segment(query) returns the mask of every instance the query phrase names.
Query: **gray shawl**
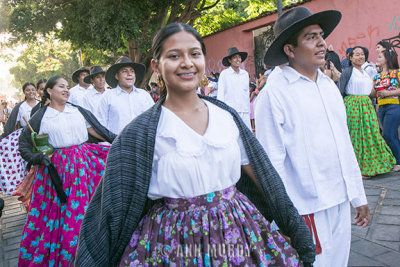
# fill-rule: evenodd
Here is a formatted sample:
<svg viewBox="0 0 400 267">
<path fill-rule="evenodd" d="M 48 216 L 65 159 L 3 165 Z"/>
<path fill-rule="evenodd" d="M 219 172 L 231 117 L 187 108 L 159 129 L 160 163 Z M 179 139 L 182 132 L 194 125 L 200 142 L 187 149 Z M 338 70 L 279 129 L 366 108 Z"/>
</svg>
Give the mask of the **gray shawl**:
<svg viewBox="0 0 400 267">
<path fill-rule="evenodd" d="M 86 212 L 80 231 L 79 243 L 76 255 L 75 266 L 114 266 L 118 264 L 127 245 L 133 233 L 142 217 L 154 203 L 147 198 L 152 169 L 156 133 L 161 111 L 161 105 L 166 97 L 162 97 L 156 104 L 127 125 L 113 143 L 107 159 L 105 174 L 99 184 Z M 291 238 L 291 244 L 298 252 L 303 262 L 312 263 L 315 258 L 315 247 L 308 228 L 287 194 L 282 181 L 269 160 L 267 154 L 252 133 L 242 121 L 236 111 L 224 103 L 212 98 L 199 96 L 231 113 L 238 128 L 248 157 L 253 170 L 264 193 L 259 192 L 251 179 L 243 173 L 237 185 L 238 189 L 248 197 L 269 221 L 275 220 L 281 231 Z"/>
<path fill-rule="evenodd" d="M 23 101 L 19 103 L 15 105 L 15 106 L 11 112 L 7 121 L 7 122 L 4 127 L 4 131 L 0 138 L 1 139 L 7 136 L 16 130 L 17 130 L 16 128 L 17 118 L 21 104 L 25 102 L 26 101 Z M 28 117 L 27 119 L 29 119 Z"/>
</svg>

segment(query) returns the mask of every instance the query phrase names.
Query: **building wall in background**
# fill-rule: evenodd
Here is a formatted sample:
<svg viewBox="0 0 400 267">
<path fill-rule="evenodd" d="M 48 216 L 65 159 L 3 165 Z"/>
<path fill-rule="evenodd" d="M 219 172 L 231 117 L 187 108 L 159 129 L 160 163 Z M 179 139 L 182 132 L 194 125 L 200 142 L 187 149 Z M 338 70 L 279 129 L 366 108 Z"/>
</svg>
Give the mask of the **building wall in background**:
<svg viewBox="0 0 400 267">
<path fill-rule="evenodd" d="M 338 26 L 326 40 L 328 46 L 331 45 L 341 58 L 345 58 L 345 50 L 349 47 L 360 45 L 370 49 L 369 61 L 375 62 L 376 56 L 375 45 L 379 40 L 399 35 L 400 29 L 400 10 L 398 7 L 398 0 L 312 0 L 301 5 L 310 9 L 312 13 L 330 9 L 339 10 L 342 14 L 342 20 Z M 243 62 L 242 67 L 246 69 L 253 78 L 255 73 L 254 42 L 254 36 L 253 31 L 274 23 L 277 18 L 277 12 L 270 15 L 253 20 L 211 35 L 204 38 L 207 51 L 206 62 L 207 69 L 206 70 L 207 74 L 212 71 L 222 71 L 224 68 L 221 61 L 226 54 L 229 47 L 236 46 L 239 50 L 248 52 L 248 58 Z"/>
</svg>

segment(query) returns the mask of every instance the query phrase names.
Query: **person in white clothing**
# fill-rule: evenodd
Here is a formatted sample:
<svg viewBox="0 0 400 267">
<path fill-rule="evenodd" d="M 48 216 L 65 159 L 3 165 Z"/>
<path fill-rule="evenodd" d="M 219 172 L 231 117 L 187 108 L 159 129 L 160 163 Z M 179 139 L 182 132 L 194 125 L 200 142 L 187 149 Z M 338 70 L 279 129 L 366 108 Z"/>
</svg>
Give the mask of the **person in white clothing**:
<svg viewBox="0 0 400 267">
<path fill-rule="evenodd" d="M 88 89 L 92 87 L 89 83 L 84 82 L 84 78 L 90 74 L 89 69 L 85 67 L 81 67 L 72 74 L 72 78 L 73 82 L 77 84 L 77 85 L 71 88 L 70 89 L 70 96 L 68 100 L 68 102 L 69 102 L 76 105 L 83 106 L 83 98 L 86 93 Z"/>
<path fill-rule="evenodd" d="M 84 78 L 84 82 L 93 85 L 91 88 L 87 89 L 87 93 L 83 96 L 83 107 L 87 109 L 92 112 L 95 116 L 102 96 L 104 92 L 108 90 L 105 86 L 105 71 L 98 65 L 90 67 L 90 74 Z"/>
<path fill-rule="evenodd" d="M 96 116 L 102 125 L 115 134 L 119 134 L 126 125 L 136 117 L 152 106 L 154 102 L 151 96 L 143 89 L 136 88 L 134 84 L 140 82 L 144 75 L 145 71 L 145 67 L 143 64 L 132 62 L 128 57 L 120 57 L 107 71 L 105 77 L 106 81 L 113 89 L 108 91 L 102 95 L 96 114 Z"/>
<path fill-rule="evenodd" d="M 265 64 L 275 66 L 288 62 L 289 66 L 284 66 L 281 72 L 269 78 L 263 95 L 260 94 L 255 110 L 256 135 L 283 181 L 289 196 L 309 227 L 314 237 L 317 255 L 314 266 L 347 266 L 351 240 L 350 202 L 356 209 L 355 224 L 365 227 L 369 223 L 370 214 L 362 182 L 361 174 L 348 132 L 345 108 L 340 94 L 334 82 L 318 69 L 325 63 L 326 44 L 324 40 L 338 24 L 342 14 L 334 9 L 313 14 L 306 7 L 297 7 L 288 11 L 278 18 L 274 26 L 274 34 L 276 38 L 267 51 L 264 59 Z"/>
<path fill-rule="evenodd" d="M 249 85 L 249 76 L 248 72 L 240 68 L 241 63 L 247 58 L 247 52 L 240 52 L 236 47 L 232 47 L 228 49 L 228 55 L 222 59 L 222 64 L 228 68 L 222 71 L 219 78 L 218 83 L 218 88 L 217 99 L 222 101 L 235 109 L 248 127 L 251 129 L 250 118 L 250 108 Z"/>
</svg>

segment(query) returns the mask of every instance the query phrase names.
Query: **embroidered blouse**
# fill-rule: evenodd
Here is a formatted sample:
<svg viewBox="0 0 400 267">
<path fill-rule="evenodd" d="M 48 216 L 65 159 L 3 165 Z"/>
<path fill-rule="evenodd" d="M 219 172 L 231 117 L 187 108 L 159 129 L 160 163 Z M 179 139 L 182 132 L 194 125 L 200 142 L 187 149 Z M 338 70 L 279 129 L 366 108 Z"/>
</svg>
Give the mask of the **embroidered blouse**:
<svg viewBox="0 0 400 267">
<path fill-rule="evenodd" d="M 397 90 L 399 87 L 399 74 L 400 76 L 399 70 L 394 70 L 389 73 L 383 74 L 381 73 L 377 74 L 374 78 L 374 88 L 378 91 L 382 90 L 386 90 L 390 91 Z M 389 96 L 391 97 L 379 98 L 378 99 L 378 105 L 393 104 L 399 104 L 399 100 L 398 96 Z"/>
</svg>

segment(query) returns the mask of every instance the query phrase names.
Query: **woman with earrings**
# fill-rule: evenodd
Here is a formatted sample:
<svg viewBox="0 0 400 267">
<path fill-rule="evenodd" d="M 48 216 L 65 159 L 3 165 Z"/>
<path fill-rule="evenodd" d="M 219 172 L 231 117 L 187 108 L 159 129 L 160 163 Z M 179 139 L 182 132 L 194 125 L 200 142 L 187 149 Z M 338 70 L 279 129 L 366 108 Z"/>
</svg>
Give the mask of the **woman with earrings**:
<svg viewBox="0 0 400 267">
<path fill-rule="evenodd" d="M 30 203 L 20 245 L 19 266 L 37 265 L 60 266 L 71 266 L 74 260 L 80 226 L 86 209 L 104 170 L 105 162 L 109 147 L 95 144 L 86 143 L 89 134 L 111 143 L 116 136 L 102 126 L 90 112 L 80 107 L 67 103 L 70 94 L 67 80 L 61 77 L 55 76 L 49 79 L 45 86 L 42 104 L 50 99 L 49 105 L 45 105 L 37 111 L 29 122 L 38 137 L 48 136 L 48 144 L 55 148 L 51 157 L 41 152 L 34 152 L 33 148 L 37 146 L 32 142 L 30 128 L 25 127 L 20 137 L 19 149 L 23 158 L 31 165 L 35 167 Z"/>
<path fill-rule="evenodd" d="M 25 176 L 25 172 L 26 162 L 22 159 L 18 150 L 18 139 L 22 131 L 21 127 L 27 126 L 24 119 L 29 120 L 32 107 L 39 103 L 36 99 L 36 86 L 32 83 L 28 82 L 23 85 L 22 89 L 25 96 L 25 100 L 17 104 L 12 111 L 8 120 L 5 126 L 5 132 L 1 135 L 0 146 L 0 192 L 10 195 L 12 195 Z"/>
<path fill-rule="evenodd" d="M 379 108 L 379 117 L 383 127 L 382 136 L 386 141 L 394 155 L 396 162 L 392 170 L 393 171 L 400 171 L 400 144 L 398 132 L 398 128 L 400 125 L 400 111 L 399 98 L 400 94 L 399 83 L 399 67 L 397 54 L 393 48 L 389 48 L 381 51 L 378 55 L 376 64 L 382 71 L 375 76 L 373 82 L 373 86 L 371 94 L 371 97 L 377 97 L 377 100 Z"/>
<path fill-rule="evenodd" d="M 81 228 L 75 266 L 142 266 L 146 265 L 207 266 L 297 266 L 303 264 L 310 266 L 315 257 L 315 248 L 310 234 L 306 225 L 287 195 L 282 181 L 270 163 L 264 150 L 235 110 L 218 100 L 197 94 L 196 90 L 205 72 L 205 46 L 201 37 L 191 26 L 181 23 L 172 23 L 161 29 L 153 39 L 151 66 L 164 86 L 161 97 L 155 105 L 128 124 L 113 143 L 107 161 L 106 171 L 90 203 Z M 291 238 L 292 248 L 270 224 L 272 220 L 276 221 L 282 231 Z"/>
<path fill-rule="evenodd" d="M 390 149 L 380 134 L 378 120 L 370 97 L 372 85 L 372 81 L 369 75 L 361 68 L 365 61 L 365 57 L 363 48 L 359 46 L 355 46 L 349 53 L 350 67 L 344 70 L 340 78 L 339 85 L 341 92 L 345 93 L 344 101 L 346 108 L 348 129 L 354 150 L 363 178 L 366 178 L 380 174 L 386 173 L 391 171 L 396 162 Z"/>
</svg>

